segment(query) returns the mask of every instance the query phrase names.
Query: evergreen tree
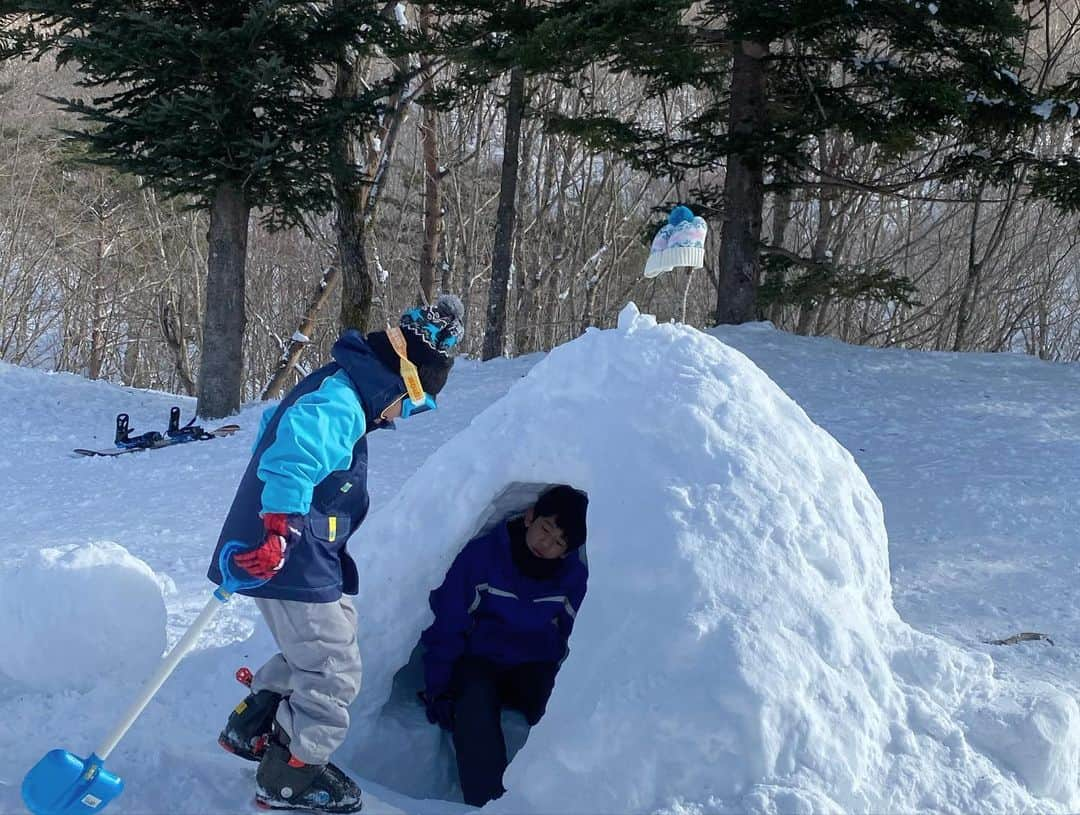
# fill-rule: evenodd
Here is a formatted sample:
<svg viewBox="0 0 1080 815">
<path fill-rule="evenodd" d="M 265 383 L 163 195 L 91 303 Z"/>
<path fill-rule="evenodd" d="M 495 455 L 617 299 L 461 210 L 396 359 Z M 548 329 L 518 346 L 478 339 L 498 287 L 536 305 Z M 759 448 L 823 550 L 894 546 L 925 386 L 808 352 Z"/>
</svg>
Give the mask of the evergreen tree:
<svg viewBox="0 0 1080 815">
<path fill-rule="evenodd" d="M 207 302 L 199 378 L 199 414 L 213 419 L 236 411 L 240 403 L 243 360 L 245 258 L 249 217 L 254 208 L 271 229 L 303 224 L 307 214 L 326 212 L 334 202 L 331 179 L 354 171 L 336 166 L 331 146 L 344 129 L 372 127 L 387 89 L 381 86 L 344 99 L 329 92 L 327 71 L 345 47 L 364 54 L 401 36 L 380 12 L 381 4 L 364 0 L 317 3 L 282 0 L 159 0 L 144 2 L 49 0 L 0 0 L 0 20 L 6 33 L 0 43 L 7 53 L 18 52 L 39 58 L 55 52 L 59 64 L 74 63 L 80 69 L 78 85 L 93 91 L 92 97 L 55 100 L 80 117 L 85 126 L 70 134 L 91 146 L 95 160 L 138 175 L 167 195 L 184 197 L 210 213 Z"/>
<path fill-rule="evenodd" d="M 558 12 L 560 5 L 519 0 L 453 0 L 426 4 L 431 18 L 438 17 L 443 23 L 430 25 L 426 49 L 452 59 L 457 69 L 456 81 L 444 88 L 441 94 L 432 94 L 428 104 L 437 105 L 468 95 L 477 87 L 493 84 L 506 74 L 507 86 L 499 192 L 482 351 L 482 358 L 486 360 L 503 355 L 506 347 L 508 298 L 516 237 L 516 211 L 522 126 L 528 110 L 527 75 L 552 71 L 549 63 L 529 64 L 525 58 L 531 33 L 549 14 Z"/>
<path fill-rule="evenodd" d="M 573 71 L 594 63 L 645 77 L 650 95 L 692 87 L 705 102 L 672 132 L 661 132 L 633 113 L 605 109 L 604 100 L 591 100 L 598 113 L 582 120 L 551 116 L 551 125 L 602 148 L 614 150 L 653 172 L 672 174 L 724 165 L 724 186 L 695 189 L 696 203 L 706 216 L 720 215 L 720 252 L 716 318 L 724 324 L 752 320 L 761 312 L 758 291 L 762 276 L 762 214 L 766 192 L 784 194 L 793 187 L 851 186 L 862 190 L 896 191 L 927 178 L 927 171 L 940 175 L 996 174 L 1003 166 L 996 155 L 985 158 L 985 145 L 1034 122 L 1032 95 L 1017 78 L 1019 58 L 1013 49 L 1025 25 L 1007 0 L 814 0 L 598 0 L 566 0 L 532 31 L 522 58 L 526 64 L 550 64 L 569 81 Z M 911 289 L 886 270 L 875 268 L 863 275 L 822 259 L 787 256 L 773 262 L 802 277 L 770 288 L 775 297 L 794 297 L 830 291 L 839 297 L 862 293 L 904 299 Z M 857 145 L 878 144 L 884 157 L 896 157 L 888 182 L 826 175 L 813 159 L 818 143 L 829 133 L 844 135 Z M 932 141 L 946 144 L 948 160 L 918 170 L 902 169 L 900 159 Z"/>
</svg>

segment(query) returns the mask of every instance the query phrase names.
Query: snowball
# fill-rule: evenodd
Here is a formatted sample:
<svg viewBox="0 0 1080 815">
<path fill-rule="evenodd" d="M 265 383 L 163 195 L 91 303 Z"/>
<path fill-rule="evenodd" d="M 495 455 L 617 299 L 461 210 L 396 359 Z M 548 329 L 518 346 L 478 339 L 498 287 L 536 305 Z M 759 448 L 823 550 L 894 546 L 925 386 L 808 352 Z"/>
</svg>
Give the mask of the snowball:
<svg viewBox="0 0 1080 815">
<path fill-rule="evenodd" d="M 159 582 L 150 567 L 114 542 L 93 542 L 84 545 L 41 549 L 14 568 L 0 573 L 0 671 L 12 679 L 42 690 L 87 689 L 102 681 L 141 681 L 152 673 L 166 646 L 166 611 Z"/>
<path fill-rule="evenodd" d="M 968 733 L 971 741 L 1017 774 L 1029 789 L 1040 795 L 1064 801 L 1071 801 L 1076 794 L 1077 768 L 1080 764 L 1080 708 L 1073 698 L 1045 683 L 1037 683 L 1038 694 L 1032 698 L 1015 700 L 1009 708 L 999 705 L 993 709 L 982 709 L 970 719 Z"/>
</svg>

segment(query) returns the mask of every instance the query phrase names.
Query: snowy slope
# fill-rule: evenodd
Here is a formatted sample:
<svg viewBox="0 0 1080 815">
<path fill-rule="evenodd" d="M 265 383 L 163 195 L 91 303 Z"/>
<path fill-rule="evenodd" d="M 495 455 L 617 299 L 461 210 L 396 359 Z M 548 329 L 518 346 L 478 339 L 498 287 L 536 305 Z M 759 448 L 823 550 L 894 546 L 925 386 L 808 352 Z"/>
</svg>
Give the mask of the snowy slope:
<svg viewBox="0 0 1080 815">
<path fill-rule="evenodd" d="M 1076 590 L 1080 567 L 1080 365 L 1040 361 L 1024 355 L 928 353 L 855 348 L 829 339 L 796 338 L 760 325 L 718 329 L 711 332 L 751 358 L 854 456 L 884 505 L 893 575 L 894 603 L 903 618 L 917 628 L 951 640 L 967 648 L 993 655 L 998 672 L 1025 678 L 1044 678 L 1080 697 L 1080 604 Z M 1050 635 L 1056 647 L 1036 642 L 1009 648 L 985 645 L 983 639 L 1001 639 L 1024 630 Z"/>
<path fill-rule="evenodd" d="M 696 332 L 639 321 L 621 332 L 595 332 L 556 352 L 515 388 L 538 359 L 459 364 L 436 412 L 371 439 L 373 514 L 352 544 L 367 580 L 359 602 L 366 685 L 354 709 L 358 726 L 341 756 L 377 801 L 370 811 L 456 812 L 462 805 L 410 799 L 372 784 L 359 756 L 423 623 L 423 597 L 504 485 L 569 480 L 590 489 L 591 587 L 551 709 L 511 767 L 502 811 L 565 811 L 1056 810 L 1076 809 L 1078 729 L 1071 583 L 1080 561 L 1071 543 L 1079 414 L 1069 406 L 1078 375 L 1073 368 L 1009 356 L 937 355 L 853 348 L 750 326 L 714 332 L 757 363 L 816 422 L 851 452 L 854 461 L 744 358 Z M 154 649 L 154 598 L 133 600 L 120 584 L 162 586 L 171 642 L 206 601 L 205 564 L 252 440 L 260 408 L 245 409 L 237 437 L 108 460 L 71 459 L 71 447 L 109 445 L 113 414 L 128 411 L 137 430 L 164 425 L 171 403 L 190 411 L 192 401 L 0 365 L 0 480 L 8 506 L 0 552 L 0 741 L 0 812 L 21 811 L 16 785 L 27 767 L 51 746 L 88 753 L 122 711 L 139 682 L 88 651 Z M 217 751 L 213 739 L 241 689 L 230 678 L 238 664 L 258 665 L 271 646 L 249 602 L 231 603 L 108 761 L 129 783 L 114 812 L 237 812 L 249 807 L 253 767 Z M 146 634 L 104 617 L 102 593 L 57 581 L 58 598 L 38 587 L 58 578 L 57 561 L 109 549 L 115 542 L 150 567 L 114 562 L 94 577 Z M 405 723 L 395 747 L 439 749 L 437 730 Z M 979 640 L 1041 630 L 1055 639 L 1002 648 Z M 67 624 L 88 633 L 74 640 L 54 634 Z M 509 398 L 469 423 L 509 390 Z"/>
</svg>

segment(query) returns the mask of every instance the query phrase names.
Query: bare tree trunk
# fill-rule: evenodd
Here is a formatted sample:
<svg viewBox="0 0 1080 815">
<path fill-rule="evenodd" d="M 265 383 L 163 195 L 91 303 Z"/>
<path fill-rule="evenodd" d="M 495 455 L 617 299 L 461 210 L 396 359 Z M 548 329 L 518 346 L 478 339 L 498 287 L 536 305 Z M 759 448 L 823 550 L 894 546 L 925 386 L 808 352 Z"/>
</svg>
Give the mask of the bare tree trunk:
<svg viewBox="0 0 1080 815">
<path fill-rule="evenodd" d="M 1037 326 L 1038 334 L 1035 345 L 1035 352 L 1040 360 L 1045 360 L 1049 359 L 1049 350 L 1047 346 L 1047 342 L 1049 330 L 1049 317 L 1047 297 L 1045 292 L 1040 295 L 1037 304 Z"/>
<path fill-rule="evenodd" d="M 350 129 L 343 129 L 334 145 L 334 186 L 336 207 L 335 230 L 342 284 L 342 290 L 339 320 L 342 331 L 352 328 L 362 331 L 367 329 L 373 298 L 373 283 L 369 271 L 365 245 L 366 223 L 364 216 L 366 196 L 363 186 L 354 176 L 359 163 L 359 145 L 355 135 Z M 337 62 L 334 98 L 353 98 L 362 92 L 365 66 L 347 49 L 340 56 Z"/>
<path fill-rule="evenodd" d="M 183 318 L 183 300 L 175 304 L 172 291 L 160 298 L 160 324 L 164 338 L 173 355 L 175 371 L 187 395 L 195 395 L 196 390 L 186 346 L 187 341 Z"/>
<path fill-rule="evenodd" d="M 764 123 L 765 99 L 765 73 L 762 60 L 766 52 L 765 48 L 754 42 L 740 42 L 735 49 L 732 65 L 729 122 L 729 131 L 739 142 L 727 159 L 718 279 L 716 319 L 721 324 L 736 324 L 753 320 L 755 316 L 756 294 L 760 276 L 759 254 L 764 196 L 763 161 L 755 140 L 760 139 Z"/>
<path fill-rule="evenodd" d="M 818 222 L 810 259 L 817 264 L 827 264 L 834 258 L 830 250 L 837 219 L 833 204 L 837 197 L 836 189 L 823 185 L 819 189 L 817 197 L 818 209 Z M 830 299 L 828 295 L 822 295 L 820 300 L 815 298 L 801 303 L 795 333 L 803 336 L 816 332 L 815 326 L 823 325 L 824 314 Z M 845 155 L 841 141 L 836 140 L 831 156 L 828 147 L 828 134 L 821 132 L 818 136 L 819 163 L 823 170 L 831 174 L 837 172 L 844 163 Z"/>
<path fill-rule="evenodd" d="M 787 227 L 791 220 L 792 193 L 788 188 L 774 195 L 771 243 L 776 248 L 785 248 L 785 238 Z M 769 306 L 767 314 L 762 315 L 778 326 L 783 315 L 783 307 L 781 303 L 775 302 Z M 774 282 L 779 285 L 784 282 L 782 273 L 777 273 Z"/>
<path fill-rule="evenodd" d="M 443 235 L 443 204 L 438 171 L 438 135 L 435 129 L 438 112 L 429 108 L 424 108 L 420 134 L 423 144 L 423 244 L 420 248 L 420 289 L 424 299 L 430 303 L 435 301 L 435 267 L 438 262 L 438 253 Z"/>
<path fill-rule="evenodd" d="M 967 330 L 979 285 L 982 264 L 977 259 L 978 222 L 981 209 L 984 184 L 980 184 L 974 202 L 969 235 L 968 259 L 966 275 L 957 310 L 956 331 L 952 351 L 964 351 Z"/>
<path fill-rule="evenodd" d="M 250 207 L 241 190 L 230 181 L 218 186 L 210 211 L 208 271 L 201 365 L 199 374 L 197 411 L 200 416 L 211 419 L 231 415 L 239 409 L 243 382 L 243 340 L 246 321 L 244 293 L 246 256 Z"/>
<path fill-rule="evenodd" d="M 271 378 L 261 396 L 262 400 L 274 399 L 279 397 L 287 382 L 290 373 L 299 361 L 314 332 L 316 319 L 328 300 L 340 275 L 336 266 L 325 271 L 311 300 L 298 330 L 299 336 L 295 335 L 291 340 Z"/>
<path fill-rule="evenodd" d="M 390 165 L 401 126 L 407 117 L 410 100 L 400 88 L 388 99 L 376 145 L 373 138 L 363 164 L 365 181 L 359 182 L 355 176 L 356 167 L 361 166 L 358 141 L 353 133 L 344 130 L 334 149 L 337 153 L 334 164 L 337 168 L 334 180 L 337 209 L 336 228 L 342 279 L 340 322 L 342 329 L 354 328 L 366 332 L 370 323 L 374 289 L 366 252 L 367 227 L 373 220 Z M 350 99 L 360 94 L 366 86 L 365 75 L 369 69 L 369 61 L 360 61 L 345 48 L 339 58 L 334 93 L 335 97 Z M 408 57 L 400 56 L 393 61 L 399 78 L 408 75 Z M 394 3 L 387 3 L 383 13 L 391 13 Z"/>
<path fill-rule="evenodd" d="M 88 377 L 93 380 L 101 378 L 104 361 L 106 340 L 107 340 L 106 324 L 108 317 L 106 302 L 106 288 L 104 278 L 105 241 L 104 230 L 104 223 L 99 221 L 97 225 L 100 231 L 95 242 L 92 279 L 91 283 L 92 295 L 91 335 L 88 369 Z"/>
<path fill-rule="evenodd" d="M 509 92 L 506 108 L 506 119 L 502 168 L 493 257 L 482 357 L 485 361 L 502 355 L 504 351 L 506 326 L 508 292 L 513 253 L 521 130 L 524 108 L 524 92 L 525 76 L 522 68 L 515 68 L 510 71 Z"/>
<path fill-rule="evenodd" d="M 526 353 L 530 350 L 530 333 L 535 331 L 535 324 L 539 316 L 537 312 L 537 301 L 536 292 L 541 280 L 537 270 L 526 275 L 524 267 L 518 277 L 518 301 L 515 320 L 514 342 L 513 347 L 515 355 Z"/>
<path fill-rule="evenodd" d="M 437 111 L 425 107 L 420 128 L 425 174 L 424 203 L 424 232 L 420 258 L 419 280 L 422 294 L 426 302 L 431 303 L 435 301 L 437 276 L 436 271 L 444 226 L 441 197 L 441 180 L 438 164 Z"/>
<path fill-rule="evenodd" d="M 434 302 L 436 294 L 436 271 L 444 225 L 441 195 L 441 173 L 439 165 L 438 112 L 431 106 L 423 108 L 420 130 L 425 177 L 424 198 L 424 236 L 420 259 L 419 279 L 422 294 L 427 303 Z M 420 16 L 421 31 L 425 34 L 430 33 L 433 14 L 430 6 L 423 6 Z M 425 74 L 425 83 L 430 89 L 435 90 L 430 68 Z"/>
<path fill-rule="evenodd" d="M 536 262 L 531 254 L 526 255 L 521 244 L 527 234 L 527 216 L 523 214 L 519 220 L 518 229 L 520 236 L 516 242 L 517 246 L 513 287 L 516 294 L 516 302 L 513 312 L 513 325 L 507 329 L 513 339 L 510 348 L 510 353 L 515 356 L 525 353 L 528 346 L 529 332 L 533 322 L 534 294 L 539 281 L 540 264 Z M 527 167 L 531 167 L 536 143 L 540 137 L 539 127 L 525 128 L 519 155 L 519 163 L 523 158 Z M 539 199 L 534 194 L 534 200 L 539 205 Z"/>
<path fill-rule="evenodd" d="M 140 347 L 142 343 L 140 339 L 135 339 L 128 342 L 124 352 L 122 371 L 122 381 L 126 386 L 138 388 L 148 388 L 140 374 Z M 187 391 L 188 396 L 194 395 L 194 391 Z"/>
<path fill-rule="evenodd" d="M 833 208 L 834 192 L 823 186 L 818 193 L 818 223 L 813 245 L 811 249 L 811 261 L 821 264 L 828 263 L 831 257 L 829 250 L 835 219 Z M 805 336 L 811 333 L 823 303 L 824 297 L 822 301 L 813 298 L 800 304 L 798 317 L 795 333 Z M 828 154 L 826 134 L 819 134 L 819 160 L 822 168 L 829 169 L 831 164 Z"/>
<path fill-rule="evenodd" d="M 339 260 L 342 276 L 342 294 L 339 320 L 342 331 L 353 328 L 362 332 L 367 330 L 371 311 L 374 287 L 369 270 L 365 244 L 366 228 L 361 211 L 360 193 L 355 186 L 339 180 L 334 183 L 337 191 L 335 228 Z"/>
<path fill-rule="evenodd" d="M 1022 170 L 1018 181 L 1011 183 L 1006 194 L 1005 203 L 998 211 L 982 254 L 981 259 L 977 257 L 978 223 L 986 182 L 981 183 L 976 195 L 975 206 L 970 227 L 967 272 L 957 313 L 957 324 L 953 350 L 962 352 L 969 343 L 967 335 L 973 313 L 978 302 L 984 269 L 998 251 L 1006 237 L 1011 231 L 1013 214 L 1020 198 L 1019 192 L 1027 172 Z"/>
</svg>

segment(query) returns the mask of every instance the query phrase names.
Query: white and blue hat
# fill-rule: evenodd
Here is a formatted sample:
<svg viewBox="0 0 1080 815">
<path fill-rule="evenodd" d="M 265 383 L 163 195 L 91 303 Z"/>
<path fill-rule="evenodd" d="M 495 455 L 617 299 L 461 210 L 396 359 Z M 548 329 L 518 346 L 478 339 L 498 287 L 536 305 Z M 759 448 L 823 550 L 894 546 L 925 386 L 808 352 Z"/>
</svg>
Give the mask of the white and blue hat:
<svg viewBox="0 0 1080 815">
<path fill-rule="evenodd" d="M 688 207 L 680 205 L 674 208 L 668 218 L 668 223 L 659 230 L 653 241 L 644 271 L 645 278 L 654 278 L 676 267 L 701 268 L 704 264 L 704 250 L 708 227 L 704 219 L 695 216 Z"/>
</svg>

